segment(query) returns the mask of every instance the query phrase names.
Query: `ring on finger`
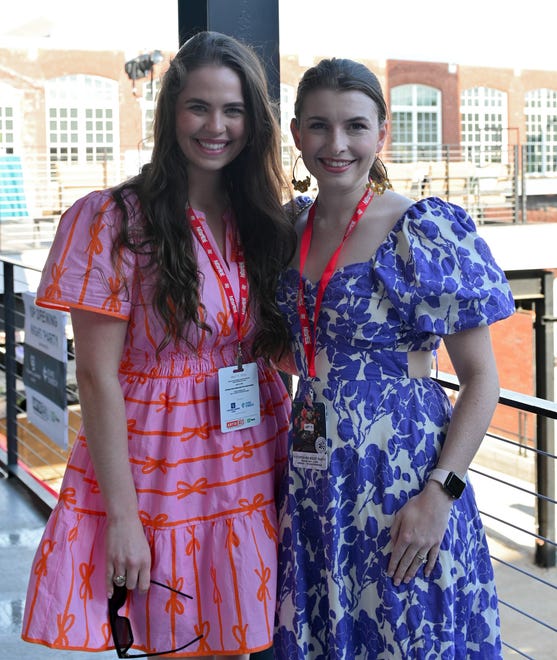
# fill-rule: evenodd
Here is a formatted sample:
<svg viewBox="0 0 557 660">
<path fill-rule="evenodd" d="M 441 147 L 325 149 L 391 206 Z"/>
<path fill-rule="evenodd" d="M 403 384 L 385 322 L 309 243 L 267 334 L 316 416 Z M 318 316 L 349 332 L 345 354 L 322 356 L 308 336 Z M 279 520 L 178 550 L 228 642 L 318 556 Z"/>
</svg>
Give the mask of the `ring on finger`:
<svg viewBox="0 0 557 660">
<path fill-rule="evenodd" d="M 114 576 L 113 581 L 116 586 L 121 587 L 125 585 L 126 581 L 126 575 L 118 575 Z"/>
<path fill-rule="evenodd" d="M 417 553 L 416 556 L 421 563 L 425 563 L 429 560 L 428 559 L 427 555 L 423 555 L 419 553 Z"/>
</svg>

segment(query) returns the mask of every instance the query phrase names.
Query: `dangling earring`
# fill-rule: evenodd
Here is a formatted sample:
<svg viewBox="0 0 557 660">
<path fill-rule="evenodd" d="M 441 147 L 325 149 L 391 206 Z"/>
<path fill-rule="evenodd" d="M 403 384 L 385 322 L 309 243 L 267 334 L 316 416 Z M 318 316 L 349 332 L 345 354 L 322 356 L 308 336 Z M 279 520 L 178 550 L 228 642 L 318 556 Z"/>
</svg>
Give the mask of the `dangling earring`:
<svg viewBox="0 0 557 660">
<path fill-rule="evenodd" d="M 295 175 L 296 167 L 298 162 L 302 155 L 299 155 L 296 159 L 293 168 L 293 173 L 291 182 L 293 185 L 293 187 L 297 192 L 304 193 L 307 191 L 310 185 L 311 178 L 308 174 L 303 180 L 297 180 Z"/>
<path fill-rule="evenodd" d="M 376 195 L 380 196 L 384 194 L 385 190 L 392 189 L 392 185 L 388 179 L 385 179 L 381 182 L 377 182 L 372 179 L 371 178 L 366 186 L 371 189 Z"/>
<path fill-rule="evenodd" d="M 373 190 L 374 194 L 381 195 L 388 189 L 392 189 L 392 185 L 388 178 L 386 167 L 377 154 L 371 170 L 375 170 L 376 175 L 378 174 L 381 179 L 380 181 L 372 180 L 371 173 L 367 187 Z M 378 161 L 379 166 L 376 165 Z"/>
</svg>

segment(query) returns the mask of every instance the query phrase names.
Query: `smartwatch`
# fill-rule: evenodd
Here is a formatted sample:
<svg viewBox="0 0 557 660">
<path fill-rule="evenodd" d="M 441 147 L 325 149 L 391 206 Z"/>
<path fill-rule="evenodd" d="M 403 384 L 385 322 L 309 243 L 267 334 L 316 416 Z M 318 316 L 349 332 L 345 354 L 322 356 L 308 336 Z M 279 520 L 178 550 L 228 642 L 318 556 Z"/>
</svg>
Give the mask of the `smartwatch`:
<svg viewBox="0 0 557 660">
<path fill-rule="evenodd" d="M 454 472 L 439 468 L 435 468 L 430 474 L 429 479 L 439 482 L 447 493 L 454 499 L 458 499 L 462 494 L 465 488 L 466 484 L 465 478 L 463 478 Z"/>
</svg>

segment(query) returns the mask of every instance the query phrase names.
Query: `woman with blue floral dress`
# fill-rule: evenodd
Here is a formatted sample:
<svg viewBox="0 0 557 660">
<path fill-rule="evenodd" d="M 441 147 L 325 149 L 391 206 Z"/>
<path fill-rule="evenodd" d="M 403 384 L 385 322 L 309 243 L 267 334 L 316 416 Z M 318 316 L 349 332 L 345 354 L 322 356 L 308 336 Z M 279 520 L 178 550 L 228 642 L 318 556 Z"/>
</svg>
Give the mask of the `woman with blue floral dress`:
<svg viewBox="0 0 557 660">
<path fill-rule="evenodd" d="M 280 495 L 279 583 L 275 654 L 280 660 L 387 659 L 489 659 L 502 657 L 496 589 L 486 538 L 467 471 L 488 427 L 497 402 L 499 386 L 488 325 L 515 312 L 509 285 L 465 210 L 435 197 L 414 201 L 392 191 L 379 157 L 387 135 L 386 106 L 378 79 L 364 66 L 350 60 L 324 60 L 306 72 L 300 83 L 291 128 L 307 170 L 317 179 L 319 192 L 315 201 L 297 198 L 298 253 L 279 286 L 278 303 L 292 330 L 292 350 L 300 383 L 293 404 L 289 460 Z M 454 410 L 441 386 L 431 377 L 432 355 L 443 339 L 461 386 Z M 303 183 L 293 179 L 296 189 L 303 190 Z"/>
</svg>

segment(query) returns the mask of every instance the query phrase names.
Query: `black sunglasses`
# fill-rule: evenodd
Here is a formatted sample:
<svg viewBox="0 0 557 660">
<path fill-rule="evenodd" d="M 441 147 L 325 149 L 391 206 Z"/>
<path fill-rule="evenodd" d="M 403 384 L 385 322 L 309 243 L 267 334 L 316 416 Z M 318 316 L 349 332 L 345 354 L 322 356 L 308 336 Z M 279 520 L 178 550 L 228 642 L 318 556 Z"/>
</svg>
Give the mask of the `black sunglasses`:
<svg viewBox="0 0 557 660">
<path fill-rule="evenodd" d="M 116 652 L 119 658 L 135 658 L 150 657 L 174 653 L 183 650 L 201 639 L 202 635 L 198 636 L 186 644 L 177 648 L 165 651 L 147 653 L 129 654 L 128 651 L 133 644 L 134 639 L 129 619 L 118 614 L 119 609 L 124 605 L 128 594 L 128 589 L 124 586 L 116 586 L 115 584 L 113 595 L 108 601 L 108 613 L 111 630 Z M 185 598 L 192 599 L 192 596 L 181 592 L 167 585 L 151 579 L 150 583 L 174 592 Z"/>
</svg>

